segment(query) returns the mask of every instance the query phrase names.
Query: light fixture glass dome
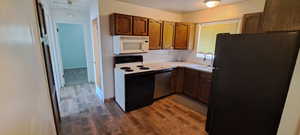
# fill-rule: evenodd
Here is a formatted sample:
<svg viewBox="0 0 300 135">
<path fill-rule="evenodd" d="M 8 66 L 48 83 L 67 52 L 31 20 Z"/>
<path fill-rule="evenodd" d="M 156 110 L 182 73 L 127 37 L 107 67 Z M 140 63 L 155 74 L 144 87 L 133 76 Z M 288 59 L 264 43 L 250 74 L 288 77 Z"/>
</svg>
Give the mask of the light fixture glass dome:
<svg viewBox="0 0 300 135">
<path fill-rule="evenodd" d="M 206 6 L 210 8 L 218 6 L 220 4 L 220 0 L 206 0 L 204 1 L 206 5 Z"/>
</svg>

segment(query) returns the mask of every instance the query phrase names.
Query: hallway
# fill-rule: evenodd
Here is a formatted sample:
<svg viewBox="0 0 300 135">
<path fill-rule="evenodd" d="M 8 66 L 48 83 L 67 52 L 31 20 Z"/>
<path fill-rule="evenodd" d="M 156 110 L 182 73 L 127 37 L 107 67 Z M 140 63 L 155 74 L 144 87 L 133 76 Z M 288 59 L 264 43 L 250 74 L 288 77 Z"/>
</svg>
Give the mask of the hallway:
<svg viewBox="0 0 300 135">
<path fill-rule="evenodd" d="M 84 83 L 86 84 L 74 85 L 63 87 L 60 94 L 60 104 L 59 102 L 60 109 L 60 113 L 62 118 L 75 114 L 81 113 L 91 108 L 96 107 L 102 104 L 103 104 L 100 98 L 97 94 L 96 89 L 94 84 L 88 83 Z"/>
<path fill-rule="evenodd" d="M 83 84 L 88 83 L 88 81 L 87 68 L 77 68 L 75 69 L 65 69 L 64 71 L 65 85 L 68 86 Z"/>
</svg>

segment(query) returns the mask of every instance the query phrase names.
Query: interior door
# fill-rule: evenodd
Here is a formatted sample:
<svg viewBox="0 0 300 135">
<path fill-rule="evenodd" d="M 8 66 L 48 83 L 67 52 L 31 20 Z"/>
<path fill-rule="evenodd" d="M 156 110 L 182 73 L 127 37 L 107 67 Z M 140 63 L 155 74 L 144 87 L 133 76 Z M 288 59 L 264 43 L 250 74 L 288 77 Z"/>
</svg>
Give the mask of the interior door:
<svg viewBox="0 0 300 135">
<path fill-rule="evenodd" d="M 47 73 L 47 77 L 49 88 L 49 92 L 52 104 L 52 108 L 54 117 L 57 134 L 59 135 L 59 131 L 61 119 L 59 109 L 58 103 L 56 90 L 53 72 L 51 60 L 50 48 L 49 47 L 47 36 L 47 31 L 46 27 L 44 10 L 43 5 L 37 1 L 36 1 L 39 26 L 40 30 L 40 36 L 42 40 L 42 46 L 45 64 L 46 71 Z"/>
<path fill-rule="evenodd" d="M 100 56 L 101 54 L 99 40 L 100 36 L 99 35 L 99 27 L 98 29 L 99 23 L 98 18 L 97 18 L 92 21 L 93 35 L 93 50 L 95 62 L 94 61 L 95 69 L 95 82 L 99 88 L 100 87 L 102 89 L 101 80 L 100 69 L 101 71 L 100 67 L 101 68 L 100 62 L 101 60 Z"/>
</svg>

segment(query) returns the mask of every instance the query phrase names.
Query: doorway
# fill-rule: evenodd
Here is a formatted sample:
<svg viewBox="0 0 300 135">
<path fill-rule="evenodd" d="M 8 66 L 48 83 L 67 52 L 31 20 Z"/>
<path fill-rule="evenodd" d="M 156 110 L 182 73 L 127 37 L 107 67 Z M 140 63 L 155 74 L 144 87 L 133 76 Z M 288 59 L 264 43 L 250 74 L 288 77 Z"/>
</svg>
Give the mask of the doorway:
<svg viewBox="0 0 300 135">
<path fill-rule="evenodd" d="M 43 48 L 45 59 L 49 84 L 50 93 L 52 104 L 53 114 L 55 118 L 55 122 L 57 129 L 57 135 L 65 128 L 64 124 L 71 121 L 68 118 L 79 115 L 86 116 L 86 112 L 103 104 L 104 100 L 102 76 L 102 59 L 100 43 L 99 24 L 97 16 L 99 12 L 98 7 L 92 7 L 88 5 L 99 5 L 97 0 L 88 0 L 96 4 L 86 3 L 87 5 L 82 7 L 77 7 L 79 1 L 71 1 L 63 7 L 50 0 L 37 0 L 37 7 L 43 5 L 43 10 L 38 9 L 38 14 L 41 34 L 41 38 L 43 43 Z M 96 17 L 98 21 L 94 21 Z"/>
<path fill-rule="evenodd" d="M 87 59 L 85 49 L 86 51 L 85 46 L 84 29 L 82 24 L 57 23 L 57 29 L 58 33 L 59 45 L 61 53 L 61 59 L 63 67 L 63 75 L 65 82 L 65 86 L 69 86 L 81 84 L 88 83 L 88 76 L 87 71 L 88 73 L 87 64 Z"/>
</svg>

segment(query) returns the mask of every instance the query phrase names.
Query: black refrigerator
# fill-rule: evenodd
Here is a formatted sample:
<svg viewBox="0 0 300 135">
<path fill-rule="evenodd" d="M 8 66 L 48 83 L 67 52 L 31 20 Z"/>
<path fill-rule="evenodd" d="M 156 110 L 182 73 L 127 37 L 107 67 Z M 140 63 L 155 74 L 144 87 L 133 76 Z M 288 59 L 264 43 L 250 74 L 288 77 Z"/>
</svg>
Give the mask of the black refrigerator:
<svg viewBox="0 0 300 135">
<path fill-rule="evenodd" d="M 298 53 L 300 44 L 300 32 L 276 32 L 274 33 L 252 34 L 218 34 L 216 45 L 212 88 L 209 101 L 208 112 L 206 127 L 206 131 L 211 135 L 276 135 L 287 95 Z"/>
</svg>

